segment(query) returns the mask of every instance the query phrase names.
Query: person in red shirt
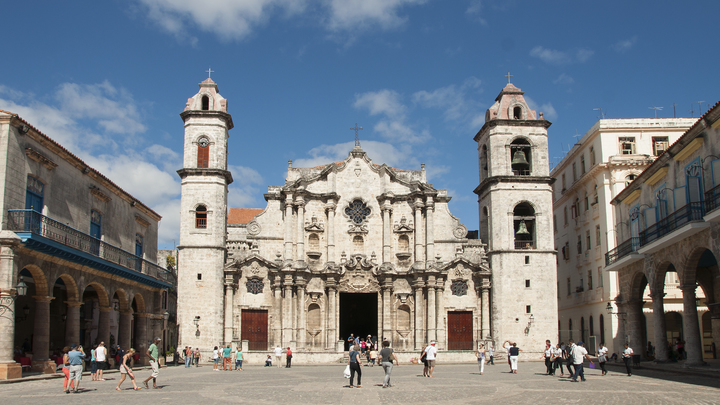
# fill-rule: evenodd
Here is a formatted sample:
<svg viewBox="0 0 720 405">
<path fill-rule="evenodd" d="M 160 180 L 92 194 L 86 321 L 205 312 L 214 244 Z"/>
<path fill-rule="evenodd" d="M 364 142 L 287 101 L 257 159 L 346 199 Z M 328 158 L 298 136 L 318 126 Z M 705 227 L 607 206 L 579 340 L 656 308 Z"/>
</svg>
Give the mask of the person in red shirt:
<svg viewBox="0 0 720 405">
<path fill-rule="evenodd" d="M 291 347 L 287 347 L 286 356 L 286 368 L 291 368 L 292 352 L 290 348 Z"/>
</svg>

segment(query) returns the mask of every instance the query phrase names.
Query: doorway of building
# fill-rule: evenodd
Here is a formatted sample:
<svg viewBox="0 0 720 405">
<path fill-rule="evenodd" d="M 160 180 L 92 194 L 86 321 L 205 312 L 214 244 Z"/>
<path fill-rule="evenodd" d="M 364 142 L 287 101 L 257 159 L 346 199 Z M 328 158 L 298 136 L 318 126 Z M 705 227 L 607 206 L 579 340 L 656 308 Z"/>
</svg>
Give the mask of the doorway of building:
<svg viewBox="0 0 720 405">
<path fill-rule="evenodd" d="M 448 350 L 472 350 L 474 345 L 473 342 L 473 330 L 472 311 L 451 311 L 447 313 L 448 331 Z"/>
<path fill-rule="evenodd" d="M 248 340 L 248 350 L 268 350 L 268 310 L 261 310 L 243 309 L 241 313 L 241 325 L 242 329 L 241 334 L 241 340 Z"/>
<path fill-rule="evenodd" d="M 340 331 L 341 339 L 345 340 L 345 350 L 349 349 L 347 338 L 352 334 L 362 339 L 370 335 L 376 341 L 378 334 L 378 293 L 340 293 Z"/>
</svg>

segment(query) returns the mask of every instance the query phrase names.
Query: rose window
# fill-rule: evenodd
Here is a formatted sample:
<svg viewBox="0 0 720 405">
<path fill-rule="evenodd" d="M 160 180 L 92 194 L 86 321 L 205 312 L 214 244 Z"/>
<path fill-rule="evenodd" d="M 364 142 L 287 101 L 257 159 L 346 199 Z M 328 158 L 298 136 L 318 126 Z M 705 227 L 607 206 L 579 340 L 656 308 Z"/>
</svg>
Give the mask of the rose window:
<svg viewBox="0 0 720 405">
<path fill-rule="evenodd" d="M 462 280 L 457 280 L 452 282 L 451 286 L 451 290 L 452 294 L 458 296 L 462 296 L 467 295 L 467 291 L 468 287 L 466 281 Z"/>
<path fill-rule="evenodd" d="M 255 294 L 261 294 L 264 288 L 264 283 L 259 279 L 251 279 L 247 281 L 246 285 L 248 293 Z"/>
<path fill-rule="evenodd" d="M 348 205 L 345 209 L 345 214 L 350 218 L 352 222 L 358 225 L 364 223 L 371 212 L 370 208 L 368 208 L 366 204 L 360 200 L 355 200 Z"/>
</svg>

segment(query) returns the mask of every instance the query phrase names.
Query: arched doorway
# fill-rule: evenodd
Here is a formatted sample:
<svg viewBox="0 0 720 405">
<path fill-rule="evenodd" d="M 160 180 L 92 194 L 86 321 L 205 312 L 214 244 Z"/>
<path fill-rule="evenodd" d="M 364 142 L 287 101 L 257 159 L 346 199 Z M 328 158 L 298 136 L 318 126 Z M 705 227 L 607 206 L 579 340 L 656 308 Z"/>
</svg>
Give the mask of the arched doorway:
<svg viewBox="0 0 720 405">
<path fill-rule="evenodd" d="M 374 340 L 378 340 L 378 293 L 355 293 L 341 292 L 339 297 L 340 305 L 340 319 L 339 321 L 341 338 L 345 341 L 345 350 L 349 350 L 349 344 L 346 339 L 352 334 L 356 337 L 363 339 L 370 335 Z"/>
</svg>

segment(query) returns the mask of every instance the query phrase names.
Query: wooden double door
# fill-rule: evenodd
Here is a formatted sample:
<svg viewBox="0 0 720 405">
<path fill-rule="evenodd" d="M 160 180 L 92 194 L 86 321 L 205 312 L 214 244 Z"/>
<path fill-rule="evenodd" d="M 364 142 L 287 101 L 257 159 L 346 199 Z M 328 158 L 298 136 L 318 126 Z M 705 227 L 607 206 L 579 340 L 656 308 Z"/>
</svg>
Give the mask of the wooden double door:
<svg viewBox="0 0 720 405">
<path fill-rule="evenodd" d="M 451 311 L 447 313 L 448 331 L 448 343 L 447 341 L 448 350 L 471 350 L 474 348 L 473 339 L 473 324 L 472 311 Z"/>
<path fill-rule="evenodd" d="M 268 310 L 261 310 L 243 309 L 241 313 L 241 340 L 249 340 L 249 350 L 268 350 Z"/>
</svg>

